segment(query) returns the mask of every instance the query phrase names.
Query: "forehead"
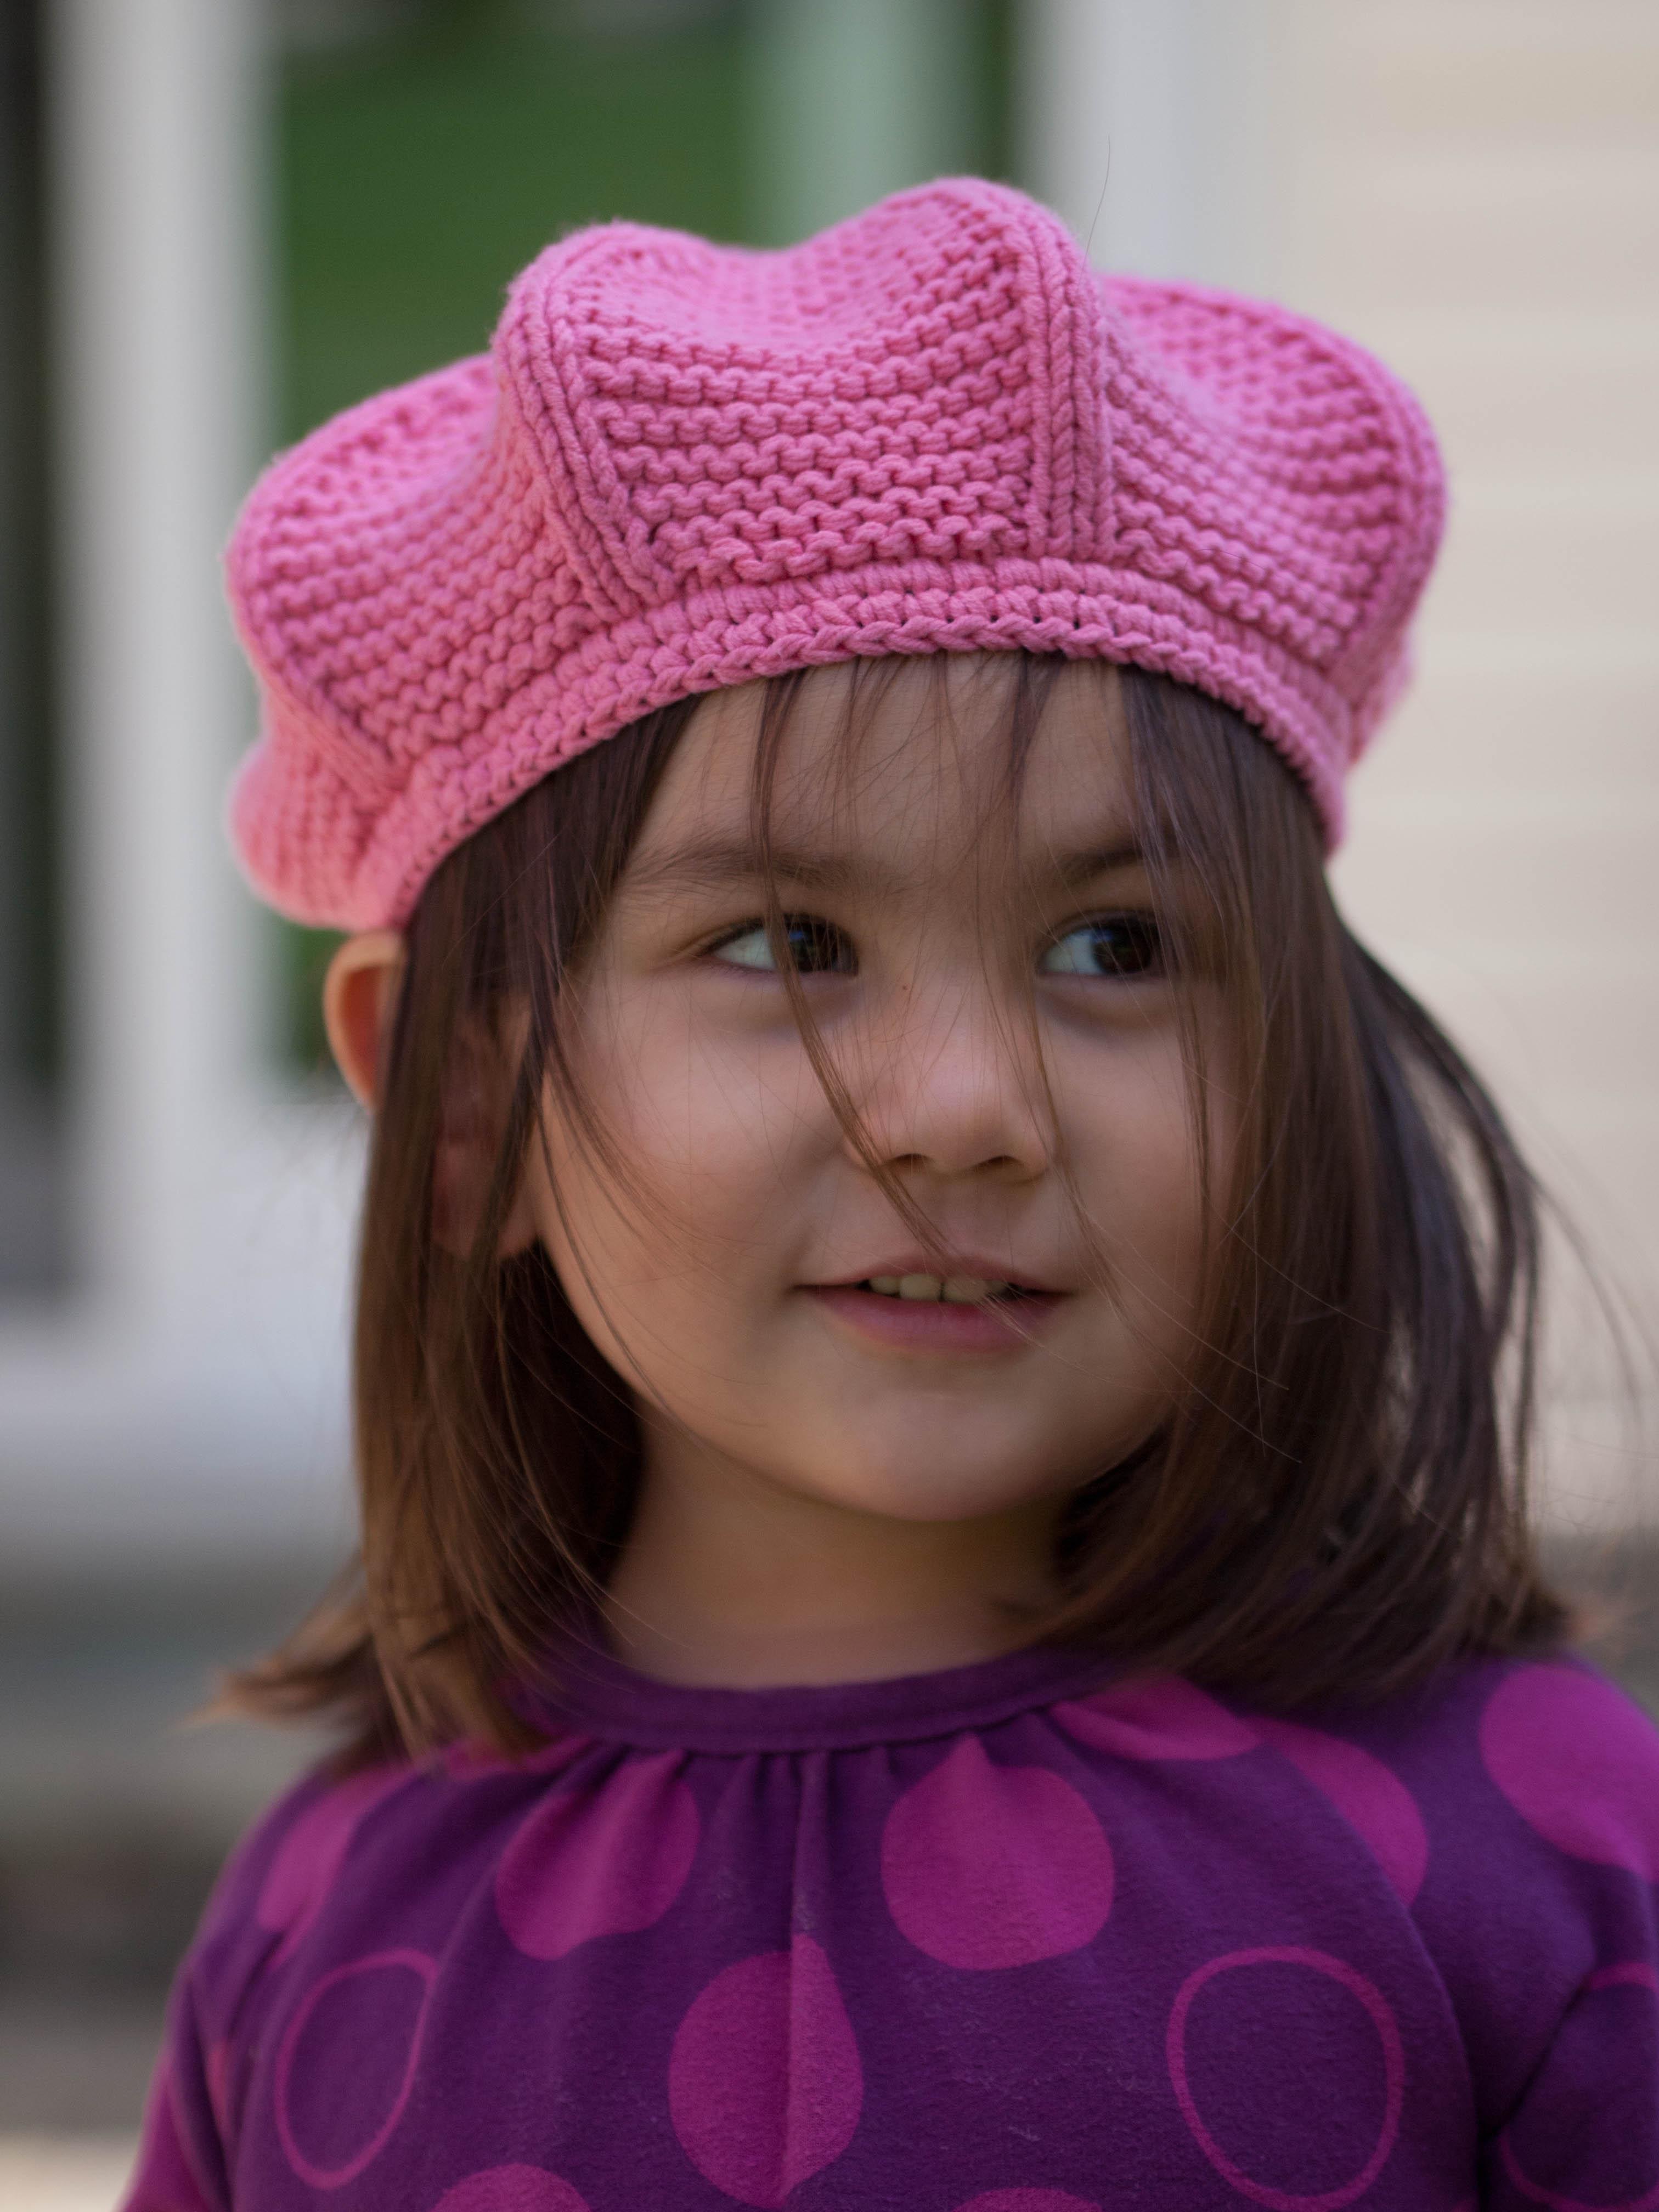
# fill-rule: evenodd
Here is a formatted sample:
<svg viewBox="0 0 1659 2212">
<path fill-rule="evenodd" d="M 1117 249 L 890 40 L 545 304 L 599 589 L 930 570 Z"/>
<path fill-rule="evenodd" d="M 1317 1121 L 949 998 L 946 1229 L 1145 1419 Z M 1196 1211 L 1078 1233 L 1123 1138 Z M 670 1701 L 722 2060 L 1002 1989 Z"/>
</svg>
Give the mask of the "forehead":
<svg viewBox="0 0 1659 2212">
<path fill-rule="evenodd" d="M 768 817 L 775 843 L 888 864 L 912 874 L 969 850 L 983 860 L 1000 841 L 988 834 L 1000 821 L 1016 827 L 1023 860 L 1127 834 L 1133 823 L 1133 784 L 1115 669 L 1102 662 L 1063 663 L 1053 670 L 1020 780 L 1018 813 L 1008 803 L 1020 664 L 1015 655 L 974 653 L 834 665 L 808 672 L 788 712 Z M 649 811 L 636 855 L 646 865 L 684 842 L 739 844 L 749 836 L 766 688 L 758 683 L 711 695 L 691 719 Z"/>
</svg>

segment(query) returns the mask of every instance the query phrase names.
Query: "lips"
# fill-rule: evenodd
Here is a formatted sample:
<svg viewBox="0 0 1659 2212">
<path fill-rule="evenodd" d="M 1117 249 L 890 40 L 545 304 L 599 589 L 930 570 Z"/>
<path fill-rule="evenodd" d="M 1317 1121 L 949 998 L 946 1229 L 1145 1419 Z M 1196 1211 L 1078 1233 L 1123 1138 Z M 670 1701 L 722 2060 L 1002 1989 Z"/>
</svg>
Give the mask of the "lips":
<svg viewBox="0 0 1659 2212">
<path fill-rule="evenodd" d="M 944 1275 L 922 1265 L 919 1255 L 908 1255 L 840 1281 L 805 1287 L 817 1304 L 869 1345 L 902 1353 L 952 1357 L 1013 1353 L 1027 1345 L 1065 1302 L 1065 1294 L 1030 1279 L 1010 1275 L 981 1255 L 962 1255 Z"/>
</svg>

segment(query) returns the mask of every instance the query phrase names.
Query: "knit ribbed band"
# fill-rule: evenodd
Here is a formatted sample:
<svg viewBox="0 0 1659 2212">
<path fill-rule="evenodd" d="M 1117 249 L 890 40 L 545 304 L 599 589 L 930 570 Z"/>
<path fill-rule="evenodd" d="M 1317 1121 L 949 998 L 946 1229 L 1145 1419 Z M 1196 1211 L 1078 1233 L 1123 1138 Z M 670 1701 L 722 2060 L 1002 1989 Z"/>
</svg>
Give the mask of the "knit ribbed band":
<svg viewBox="0 0 1659 2212">
<path fill-rule="evenodd" d="M 514 285 L 490 352 L 371 399 L 325 426 L 275 463 L 249 496 L 229 549 L 232 601 L 262 689 L 263 730 L 232 794 L 234 839 L 255 887 L 295 919 L 351 928 L 404 921 L 439 860 L 549 770 L 659 704 L 747 679 L 859 656 L 1018 647 L 1128 663 L 1186 681 L 1242 711 L 1303 777 L 1333 845 L 1341 831 L 1343 777 L 1402 681 L 1405 629 L 1437 548 L 1444 495 L 1434 440 L 1410 393 L 1361 349 L 1284 310 L 1194 286 L 1097 276 L 1056 218 L 1015 191 L 964 179 L 903 193 L 795 248 L 762 253 L 623 223 L 584 230 L 545 252 Z"/>
</svg>

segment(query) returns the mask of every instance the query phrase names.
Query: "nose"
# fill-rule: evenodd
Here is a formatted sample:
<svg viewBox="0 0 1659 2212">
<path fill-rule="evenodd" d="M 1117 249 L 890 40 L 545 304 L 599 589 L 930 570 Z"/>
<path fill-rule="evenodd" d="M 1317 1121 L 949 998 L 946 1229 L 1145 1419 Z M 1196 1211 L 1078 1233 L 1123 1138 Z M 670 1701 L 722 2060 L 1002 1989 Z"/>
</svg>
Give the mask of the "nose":
<svg viewBox="0 0 1659 2212">
<path fill-rule="evenodd" d="M 895 987 L 891 1003 L 871 1038 L 862 1080 L 849 1086 L 860 1131 L 875 1160 L 890 1170 L 954 1180 L 964 1177 L 1012 1183 L 1035 1180 L 1050 1166 L 1054 1151 L 1052 1117 L 1034 1037 L 1021 1009 L 1003 1005 L 989 988 L 930 988 L 915 980 Z M 871 1163 L 850 1132 L 846 1149 L 862 1166 Z"/>
</svg>

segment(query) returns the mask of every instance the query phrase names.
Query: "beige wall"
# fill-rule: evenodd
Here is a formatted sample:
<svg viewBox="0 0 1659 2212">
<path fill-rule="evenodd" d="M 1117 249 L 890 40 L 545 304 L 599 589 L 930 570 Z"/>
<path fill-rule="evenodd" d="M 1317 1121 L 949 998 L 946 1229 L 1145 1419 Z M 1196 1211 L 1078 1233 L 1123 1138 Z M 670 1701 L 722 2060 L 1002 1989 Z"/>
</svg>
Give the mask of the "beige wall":
<svg viewBox="0 0 1659 2212">
<path fill-rule="evenodd" d="M 1645 1328 L 1659 1334 L 1659 4 L 1641 0 L 1284 0 L 1269 148 L 1280 212 L 1279 291 L 1376 347 L 1419 391 L 1443 439 L 1454 492 L 1447 546 L 1421 620 L 1418 685 L 1355 781 L 1352 840 L 1336 872 L 1352 922 L 1444 1015 L 1498 1088 L 1542 1168 L 1630 1291 Z M 1659 1514 L 1651 1462 L 1607 1422 L 1610 1367 L 1583 1323 L 1582 1297 L 1559 1330 L 1551 1477 L 1554 1510 L 1568 1522 Z"/>
</svg>

